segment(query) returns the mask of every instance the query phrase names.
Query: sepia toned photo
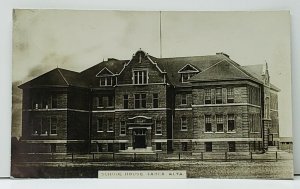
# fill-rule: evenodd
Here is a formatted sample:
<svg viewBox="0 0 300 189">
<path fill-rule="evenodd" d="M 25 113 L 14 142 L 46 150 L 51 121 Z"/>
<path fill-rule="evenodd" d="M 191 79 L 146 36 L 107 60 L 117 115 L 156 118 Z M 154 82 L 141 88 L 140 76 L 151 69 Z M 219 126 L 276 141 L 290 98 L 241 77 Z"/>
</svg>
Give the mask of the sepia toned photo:
<svg viewBox="0 0 300 189">
<path fill-rule="evenodd" d="M 293 179 L 293 160 L 290 39 L 290 15 L 288 11 L 260 12 L 223 12 L 107 11 L 15 9 L 13 13 L 13 69 L 12 98 L 13 102 L 11 174 L 12 178 L 239 178 L 262 179 Z"/>
</svg>

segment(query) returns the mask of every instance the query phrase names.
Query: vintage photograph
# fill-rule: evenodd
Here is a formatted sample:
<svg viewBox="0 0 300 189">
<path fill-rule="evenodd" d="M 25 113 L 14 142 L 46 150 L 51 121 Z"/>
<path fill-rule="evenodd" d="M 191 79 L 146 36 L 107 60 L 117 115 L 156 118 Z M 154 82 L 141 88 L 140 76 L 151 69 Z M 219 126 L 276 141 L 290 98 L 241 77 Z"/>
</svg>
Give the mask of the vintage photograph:
<svg viewBox="0 0 300 189">
<path fill-rule="evenodd" d="M 215 12 L 125 11 L 15 9 L 13 13 L 13 31 L 12 136 L 11 177 L 16 178 L 190 178 L 238 178 L 261 179 L 293 179 L 293 150 L 292 129 L 290 15 L 289 11 Z"/>
</svg>

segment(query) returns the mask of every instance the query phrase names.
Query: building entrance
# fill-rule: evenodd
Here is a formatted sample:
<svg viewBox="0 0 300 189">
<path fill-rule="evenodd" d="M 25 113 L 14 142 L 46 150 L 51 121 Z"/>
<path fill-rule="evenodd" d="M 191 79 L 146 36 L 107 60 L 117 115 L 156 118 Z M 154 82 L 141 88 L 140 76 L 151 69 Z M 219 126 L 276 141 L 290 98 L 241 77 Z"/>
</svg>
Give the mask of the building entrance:
<svg viewBox="0 0 300 189">
<path fill-rule="evenodd" d="M 147 146 L 146 140 L 146 136 L 147 130 L 145 129 L 134 129 L 133 132 L 133 147 L 134 149 L 139 148 L 146 148 Z"/>
</svg>

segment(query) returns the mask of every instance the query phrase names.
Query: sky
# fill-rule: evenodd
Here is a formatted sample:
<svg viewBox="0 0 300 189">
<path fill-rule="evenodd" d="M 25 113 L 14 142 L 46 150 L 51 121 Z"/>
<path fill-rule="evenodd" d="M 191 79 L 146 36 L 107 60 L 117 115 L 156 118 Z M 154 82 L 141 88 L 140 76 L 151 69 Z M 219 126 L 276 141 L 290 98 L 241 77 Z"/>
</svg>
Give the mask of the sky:
<svg viewBox="0 0 300 189">
<path fill-rule="evenodd" d="M 13 43 L 13 82 L 25 82 L 39 75 L 57 67 L 68 69 L 75 71 L 81 71 L 94 65 L 107 58 L 128 59 L 140 48 L 155 57 L 160 57 L 160 46 L 162 51 L 162 57 L 174 57 L 191 56 L 212 55 L 218 52 L 223 52 L 229 55 L 231 59 L 242 65 L 264 64 L 267 60 L 270 71 L 270 81 L 280 89 L 279 99 L 280 136 L 292 136 L 291 94 L 290 23 L 290 16 L 288 11 L 274 12 L 161 12 L 161 44 L 160 40 L 160 12 L 99 11 L 45 10 L 14 10 Z"/>
</svg>

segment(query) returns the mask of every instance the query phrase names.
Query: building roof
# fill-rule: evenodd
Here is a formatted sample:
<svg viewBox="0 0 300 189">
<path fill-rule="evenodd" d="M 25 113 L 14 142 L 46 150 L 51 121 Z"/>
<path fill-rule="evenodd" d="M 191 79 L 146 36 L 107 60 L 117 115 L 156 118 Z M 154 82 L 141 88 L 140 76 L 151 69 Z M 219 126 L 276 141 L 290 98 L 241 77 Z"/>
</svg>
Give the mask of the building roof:
<svg viewBox="0 0 300 189">
<path fill-rule="evenodd" d="M 188 65 L 200 71 L 190 78 L 190 82 L 225 80 L 247 79 L 259 83 L 263 83 L 263 64 L 259 65 L 241 66 L 229 58 L 229 56 L 223 53 L 217 53 L 216 55 L 182 57 L 162 58 L 157 58 L 146 54 L 149 60 L 156 64 L 161 71 L 167 74 L 167 79 L 169 83 L 177 87 L 184 86 L 191 86 L 191 83 L 181 83 L 181 73 L 177 73 Z M 54 69 L 20 86 L 20 88 L 36 86 L 38 87 L 43 86 L 68 86 L 91 87 L 99 87 L 99 73 L 104 70 L 117 76 L 130 61 L 131 60 L 121 60 L 110 58 L 107 60 L 99 63 L 79 73 L 59 68 Z M 279 91 L 279 89 L 271 84 L 271 88 Z"/>
<path fill-rule="evenodd" d="M 74 86 L 84 86 L 84 83 L 78 78 L 79 74 L 80 73 L 76 72 L 60 68 L 56 68 L 35 78 L 19 86 L 21 88 L 40 87 L 55 86 L 59 87 Z"/>
</svg>

